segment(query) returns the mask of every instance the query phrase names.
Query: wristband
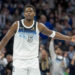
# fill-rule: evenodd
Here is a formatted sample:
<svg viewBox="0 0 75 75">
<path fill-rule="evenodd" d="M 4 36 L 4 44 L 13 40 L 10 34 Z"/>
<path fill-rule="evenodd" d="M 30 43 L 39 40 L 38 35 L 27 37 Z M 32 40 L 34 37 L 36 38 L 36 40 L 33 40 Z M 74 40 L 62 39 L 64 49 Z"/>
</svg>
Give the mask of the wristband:
<svg viewBox="0 0 75 75">
<path fill-rule="evenodd" d="M 51 35 L 48 37 L 54 38 L 56 34 L 56 32 L 54 30 Z"/>
</svg>

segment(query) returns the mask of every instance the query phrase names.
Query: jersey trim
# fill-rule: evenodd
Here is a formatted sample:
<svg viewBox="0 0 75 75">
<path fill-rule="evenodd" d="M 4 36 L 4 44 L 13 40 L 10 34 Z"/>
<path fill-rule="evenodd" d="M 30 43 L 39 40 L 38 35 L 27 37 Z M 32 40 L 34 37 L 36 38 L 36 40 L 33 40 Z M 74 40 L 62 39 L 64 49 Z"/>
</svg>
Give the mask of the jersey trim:
<svg viewBox="0 0 75 75">
<path fill-rule="evenodd" d="M 33 24 L 30 26 L 26 26 L 24 23 L 24 19 L 20 20 L 22 21 L 22 25 L 26 28 L 32 28 L 34 25 L 34 21 L 33 19 Z"/>
<path fill-rule="evenodd" d="M 18 23 L 18 27 L 17 32 L 18 32 L 20 24 L 19 25 L 19 20 Z"/>
</svg>

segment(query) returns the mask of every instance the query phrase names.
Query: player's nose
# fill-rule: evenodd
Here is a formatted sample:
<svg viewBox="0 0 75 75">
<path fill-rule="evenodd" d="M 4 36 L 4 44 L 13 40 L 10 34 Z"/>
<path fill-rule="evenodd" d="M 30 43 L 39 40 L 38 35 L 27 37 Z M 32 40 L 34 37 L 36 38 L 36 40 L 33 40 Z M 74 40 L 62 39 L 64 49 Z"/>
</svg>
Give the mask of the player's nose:
<svg viewBox="0 0 75 75">
<path fill-rule="evenodd" d="M 30 12 L 27 13 L 30 14 Z"/>
</svg>

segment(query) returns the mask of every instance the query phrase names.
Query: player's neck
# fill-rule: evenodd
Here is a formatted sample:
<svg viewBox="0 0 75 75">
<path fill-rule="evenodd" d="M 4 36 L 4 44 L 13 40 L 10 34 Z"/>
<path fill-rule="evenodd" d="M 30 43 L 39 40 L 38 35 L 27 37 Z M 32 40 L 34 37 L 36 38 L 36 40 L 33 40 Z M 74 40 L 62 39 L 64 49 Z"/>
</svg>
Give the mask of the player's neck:
<svg viewBox="0 0 75 75">
<path fill-rule="evenodd" d="M 33 24 L 33 20 L 26 20 L 25 18 L 24 23 L 26 26 L 31 26 Z"/>
</svg>

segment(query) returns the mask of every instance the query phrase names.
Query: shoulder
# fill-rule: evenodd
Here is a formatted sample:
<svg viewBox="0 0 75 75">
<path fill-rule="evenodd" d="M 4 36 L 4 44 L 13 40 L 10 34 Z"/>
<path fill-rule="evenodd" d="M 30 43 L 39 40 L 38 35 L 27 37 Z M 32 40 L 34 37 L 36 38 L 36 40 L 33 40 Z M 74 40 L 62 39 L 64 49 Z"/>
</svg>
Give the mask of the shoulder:
<svg viewBox="0 0 75 75">
<path fill-rule="evenodd" d="M 19 21 L 15 21 L 12 25 L 12 27 L 16 27 L 14 28 L 18 27 Z"/>
<path fill-rule="evenodd" d="M 16 21 L 11 25 L 14 26 L 18 26 L 18 22 L 20 21 Z"/>
<path fill-rule="evenodd" d="M 38 21 L 38 28 L 40 32 L 45 28 L 45 25 L 43 23 L 39 23 Z"/>
<path fill-rule="evenodd" d="M 11 26 L 9 30 L 13 32 L 13 31 L 16 32 L 18 27 L 18 21 L 15 21 Z"/>
<path fill-rule="evenodd" d="M 38 22 L 38 26 L 45 26 L 45 24 Z"/>
</svg>

